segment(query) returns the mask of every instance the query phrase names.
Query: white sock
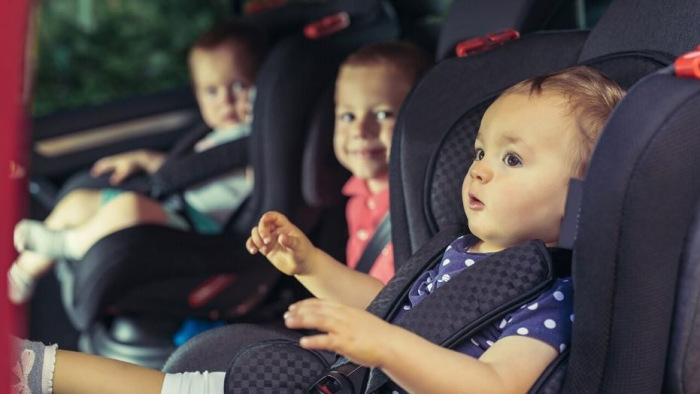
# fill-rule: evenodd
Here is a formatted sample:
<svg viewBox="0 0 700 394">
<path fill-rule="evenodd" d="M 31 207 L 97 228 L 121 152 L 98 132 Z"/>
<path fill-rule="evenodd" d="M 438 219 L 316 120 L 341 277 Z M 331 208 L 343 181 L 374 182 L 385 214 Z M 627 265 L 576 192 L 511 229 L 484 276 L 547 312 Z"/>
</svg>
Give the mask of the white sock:
<svg viewBox="0 0 700 394">
<path fill-rule="evenodd" d="M 202 373 L 198 372 L 189 372 L 173 374 L 166 374 L 162 387 L 161 394 L 224 394 L 224 386 L 225 372 L 210 372 L 206 371 Z"/>
<path fill-rule="evenodd" d="M 11 302 L 17 305 L 27 302 L 33 294 L 36 286 L 36 279 L 27 273 L 15 262 L 14 262 L 8 271 L 7 278 L 8 276 L 8 296 Z"/>
</svg>

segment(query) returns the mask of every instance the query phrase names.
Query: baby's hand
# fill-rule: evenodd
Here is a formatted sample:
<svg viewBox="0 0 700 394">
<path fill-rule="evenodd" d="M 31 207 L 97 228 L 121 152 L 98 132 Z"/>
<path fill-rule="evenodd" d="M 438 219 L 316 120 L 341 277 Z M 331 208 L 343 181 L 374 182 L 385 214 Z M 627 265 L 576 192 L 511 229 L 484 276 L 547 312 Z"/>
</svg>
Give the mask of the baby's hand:
<svg viewBox="0 0 700 394">
<path fill-rule="evenodd" d="M 246 247 L 251 254 L 262 253 L 278 269 L 287 275 L 301 275 L 306 273 L 306 263 L 311 252 L 314 247 L 305 235 L 281 213 L 272 211 L 263 214 L 258 225 L 251 230 L 251 235 L 246 243 Z"/>
<path fill-rule="evenodd" d="M 145 171 L 149 173 L 153 173 L 158 170 L 165 160 L 165 155 L 161 153 L 149 151 L 137 150 L 106 157 L 99 160 L 94 164 L 90 171 L 92 176 L 96 177 L 104 174 L 111 173 L 110 180 L 111 184 L 116 185 L 120 183 L 130 176 L 140 171 Z"/>
<path fill-rule="evenodd" d="M 284 316 L 286 327 L 296 329 L 313 329 L 325 332 L 321 334 L 303 337 L 300 342 L 301 346 L 308 349 L 319 349 L 332 351 L 343 355 L 357 364 L 372 367 L 381 367 L 384 359 L 388 354 L 385 346 L 394 336 L 395 331 L 400 329 L 363 310 L 355 308 L 331 301 L 312 298 L 291 305 Z"/>
</svg>

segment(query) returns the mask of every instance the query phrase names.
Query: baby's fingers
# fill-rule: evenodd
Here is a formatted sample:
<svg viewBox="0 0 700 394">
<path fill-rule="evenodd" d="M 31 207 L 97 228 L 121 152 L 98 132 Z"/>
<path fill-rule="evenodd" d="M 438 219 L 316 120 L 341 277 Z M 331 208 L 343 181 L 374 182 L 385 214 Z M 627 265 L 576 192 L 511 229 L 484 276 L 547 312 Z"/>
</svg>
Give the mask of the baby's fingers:
<svg viewBox="0 0 700 394">
<path fill-rule="evenodd" d="M 262 238 L 259 231 L 259 227 L 253 227 L 251 230 L 251 235 L 246 244 L 250 252 L 254 254 L 253 249 L 257 252 L 258 251 L 265 255 L 266 252 L 265 243 Z"/>
<path fill-rule="evenodd" d="M 271 240 L 273 232 L 278 228 L 284 225 L 286 221 L 286 217 L 280 213 L 274 211 L 270 211 L 263 214 L 261 218 L 258 225 L 261 237 L 267 243 Z"/>
</svg>

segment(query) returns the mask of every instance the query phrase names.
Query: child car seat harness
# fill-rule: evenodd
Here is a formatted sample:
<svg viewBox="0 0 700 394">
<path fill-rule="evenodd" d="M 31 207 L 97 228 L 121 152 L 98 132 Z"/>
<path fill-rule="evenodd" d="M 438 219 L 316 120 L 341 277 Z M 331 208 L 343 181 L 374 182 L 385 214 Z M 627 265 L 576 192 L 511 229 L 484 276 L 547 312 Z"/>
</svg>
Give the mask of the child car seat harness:
<svg viewBox="0 0 700 394">
<path fill-rule="evenodd" d="M 550 286 L 556 277 L 569 275 L 571 254 L 568 250 L 547 248 L 541 241 L 530 241 L 489 256 L 458 274 L 394 323 L 444 347 L 453 347 L 465 340 L 493 319 L 506 314 L 526 302 L 535 298 Z M 293 372 L 285 372 L 286 376 L 296 375 L 296 389 L 306 384 L 305 390 L 311 393 L 374 393 L 390 380 L 380 369 L 360 367 L 343 358 L 339 358 L 324 374 L 322 370 L 327 363 L 319 352 L 310 353 L 299 347 L 295 340 L 286 339 L 245 347 L 238 353 L 227 370 L 226 385 L 228 392 L 244 389 L 270 387 L 271 381 L 250 382 L 245 380 L 252 378 L 277 380 L 280 376 L 262 373 L 269 365 L 249 362 L 251 358 L 264 359 L 265 355 L 249 354 L 261 351 L 270 357 L 272 349 L 269 345 L 274 345 L 276 363 L 274 371 L 284 371 L 288 368 L 297 369 Z M 409 260 L 379 294 L 368 308 L 371 313 L 390 321 L 396 314 L 411 286 L 421 273 L 438 263 L 446 247 L 456 238 L 464 233 L 462 226 L 450 226 L 441 231 Z M 322 373 L 310 388 L 308 379 L 310 367 Z M 285 342 L 284 349 L 280 348 L 280 341 Z"/>
</svg>

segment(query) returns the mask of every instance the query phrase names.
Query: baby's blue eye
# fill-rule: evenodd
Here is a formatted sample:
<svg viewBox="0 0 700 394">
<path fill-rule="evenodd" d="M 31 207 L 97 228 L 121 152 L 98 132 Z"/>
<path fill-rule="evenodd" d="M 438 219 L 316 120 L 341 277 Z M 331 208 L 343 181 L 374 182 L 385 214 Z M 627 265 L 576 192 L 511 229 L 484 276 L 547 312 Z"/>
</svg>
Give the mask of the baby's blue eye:
<svg viewBox="0 0 700 394">
<path fill-rule="evenodd" d="M 391 111 L 385 110 L 381 110 L 383 111 L 377 111 L 375 114 L 376 118 L 380 120 L 388 119 L 389 118 L 393 117 L 393 113 Z"/>
<path fill-rule="evenodd" d="M 337 117 L 343 122 L 351 122 L 355 120 L 355 115 L 351 113 L 347 112 L 343 113 L 342 113 Z"/>
<path fill-rule="evenodd" d="M 243 93 L 246 88 L 247 88 L 243 83 L 239 81 L 234 81 L 230 86 L 231 92 L 234 94 L 239 94 Z"/>
<path fill-rule="evenodd" d="M 509 154 L 506 154 L 503 160 L 506 165 L 512 167 L 516 167 L 521 165 L 522 163 L 521 159 L 515 155 L 511 153 L 507 153 Z"/>
<path fill-rule="evenodd" d="M 482 160 L 484 156 L 484 152 L 483 149 L 479 148 L 476 148 L 475 151 L 475 156 L 474 160 L 477 161 L 478 161 Z"/>
</svg>

